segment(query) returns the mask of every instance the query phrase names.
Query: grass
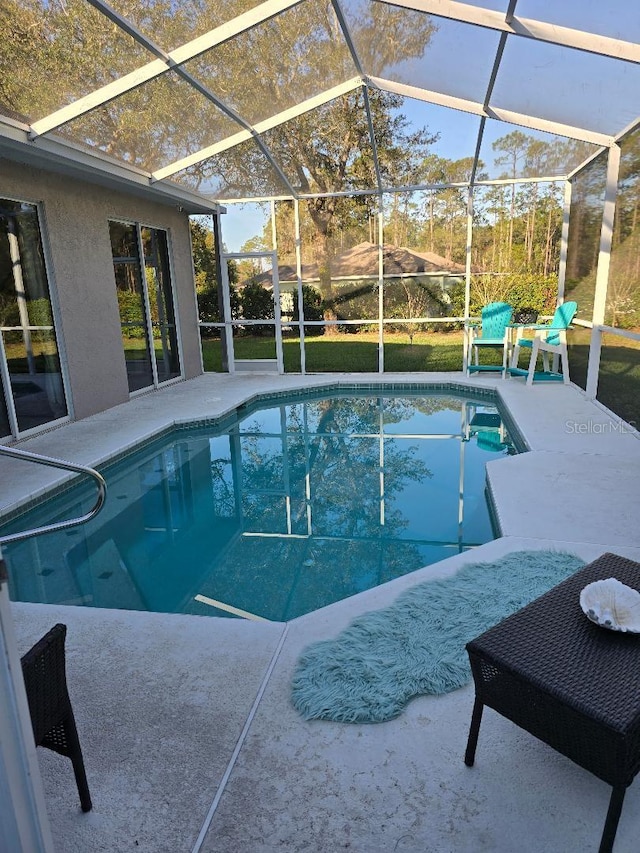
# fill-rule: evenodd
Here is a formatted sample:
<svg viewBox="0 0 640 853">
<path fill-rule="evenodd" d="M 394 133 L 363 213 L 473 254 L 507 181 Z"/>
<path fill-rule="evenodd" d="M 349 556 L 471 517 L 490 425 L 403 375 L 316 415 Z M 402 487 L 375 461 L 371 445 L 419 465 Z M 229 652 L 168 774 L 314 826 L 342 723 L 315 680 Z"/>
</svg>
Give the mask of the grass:
<svg viewBox="0 0 640 853">
<path fill-rule="evenodd" d="M 413 344 L 409 343 L 406 334 L 393 333 L 385 334 L 384 343 L 385 371 L 393 372 L 436 371 L 459 371 L 462 366 L 462 337 L 460 332 L 446 333 L 427 333 L 415 335 Z M 306 372 L 378 372 L 378 336 L 376 332 L 360 332 L 356 334 L 341 334 L 305 338 Z M 239 337 L 233 340 L 236 359 L 275 358 L 274 340 L 250 337 Z M 222 371 L 222 348 L 219 340 L 205 338 L 202 342 L 205 371 Z M 298 336 L 283 339 L 283 355 L 286 372 L 300 372 L 300 345 Z"/>
</svg>

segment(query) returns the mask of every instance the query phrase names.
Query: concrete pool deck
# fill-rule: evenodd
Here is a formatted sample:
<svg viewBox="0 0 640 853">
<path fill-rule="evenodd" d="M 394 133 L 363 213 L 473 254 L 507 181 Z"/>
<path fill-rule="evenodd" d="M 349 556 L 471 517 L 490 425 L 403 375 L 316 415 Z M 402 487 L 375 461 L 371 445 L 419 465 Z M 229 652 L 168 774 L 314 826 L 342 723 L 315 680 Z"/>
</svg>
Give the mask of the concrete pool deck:
<svg viewBox="0 0 640 853">
<path fill-rule="evenodd" d="M 402 589 L 430 578 L 454 573 L 463 563 L 487 561 L 512 551 L 534 548 L 572 551 L 588 561 L 608 550 L 640 561 L 640 440 L 573 386 L 541 385 L 527 388 L 521 380 L 466 379 L 460 374 L 282 376 L 209 374 L 132 400 L 123 406 L 20 443 L 19 447 L 82 464 L 96 464 L 174 421 L 204 418 L 226 411 L 258 392 L 341 383 L 450 382 L 496 388 L 531 448 L 529 453 L 489 462 L 487 475 L 502 533 L 502 538 L 285 624 L 19 603 L 11 605 L 21 652 L 57 621 L 67 624 L 68 678 L 95 808 L 87 816 L 80 812 L 70 762 L 43 749 L 38 752 L 56 849 L 62 853 L 133 850 L 154 853 L 263 851 L 461 853 L 546 853 L 597 850 L 611 788 L 490 710 L 484 715 L 475 768 L 464 767 L 463 756 L 474 697 L 471 684 L 443 697 L 418 696 L 398 719 L 382 724 L 358 725 L 303 721 L 290 704 L 290 677 L 299 652 L 312 640 L 335 637 L 357 614 L 388 605 Z M 26 463 L 0 459 L 1 512 L 41 493 L 59 475 Z M 614 853 L 637 853 L 640 830 L 640 782 L 628 790 Z"/>
</svg>

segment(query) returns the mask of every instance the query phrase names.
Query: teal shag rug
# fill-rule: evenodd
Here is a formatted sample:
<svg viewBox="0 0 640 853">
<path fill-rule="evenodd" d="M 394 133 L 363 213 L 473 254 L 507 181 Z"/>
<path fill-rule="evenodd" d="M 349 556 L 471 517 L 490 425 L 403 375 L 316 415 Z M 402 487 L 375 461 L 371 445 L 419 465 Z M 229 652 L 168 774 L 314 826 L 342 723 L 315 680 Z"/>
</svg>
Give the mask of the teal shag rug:
<svg viewBox="0 0 640 853">
<path fill-rule="evenodd" d="M 356 723 L 387 721 L 398 716 L 413 696 L 424 694 L 444 694 L 462 686 L 472 678 L 465 644 L 544 593 L 582 567 L 585 562 L 573 554 L 550 551 L 519 551 L 492 562 L 467 564 L 453 576 L 422 583 L 404 591 L 389 607 L 362 615 L 334 639 L 314 643 L 304 650 L 297 663 L 293 678 L 292 703 L 304 718 Z"/>
</svg>

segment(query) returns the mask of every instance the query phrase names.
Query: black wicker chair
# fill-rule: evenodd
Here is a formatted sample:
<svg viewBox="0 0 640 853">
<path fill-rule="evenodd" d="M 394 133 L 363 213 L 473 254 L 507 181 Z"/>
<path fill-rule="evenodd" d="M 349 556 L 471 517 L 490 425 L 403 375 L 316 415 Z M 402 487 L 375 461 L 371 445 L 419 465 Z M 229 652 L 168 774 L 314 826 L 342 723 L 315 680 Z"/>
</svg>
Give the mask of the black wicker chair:
<svg viewBox="0 0 640 853">
<path fill-rule="evenodd" d="M 65 652 L 66 625 L 57 624 L 21 658 L 24 679 L 36 746 L 43 746 L 71 759 L 78 788 L 82 811 L 89 812 L 92 807 L 82 753 L 66 681 Z"/>
</svg>

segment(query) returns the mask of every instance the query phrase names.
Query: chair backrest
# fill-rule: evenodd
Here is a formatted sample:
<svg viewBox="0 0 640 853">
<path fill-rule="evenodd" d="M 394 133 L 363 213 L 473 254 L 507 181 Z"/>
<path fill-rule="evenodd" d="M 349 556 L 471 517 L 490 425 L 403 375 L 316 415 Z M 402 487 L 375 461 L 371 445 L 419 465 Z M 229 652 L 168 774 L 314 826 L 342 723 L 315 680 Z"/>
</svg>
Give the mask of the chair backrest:
<svg viewBox="0 0 640 853">
<path fill-rule="evenodd" d="M 573 301 L 569 301 L 562 304 L 557 307 L 550 325 L 550 329 L 566 330 L 572 322 L 577 310 L 577 302 Z M 561 336 L 556 332 L 549 332 L 546 336 L 546 342 L 552 345 L 557 345 L 560 341 Z"/>
<path fill-rule="evenodd" d="M 510 323 L 512 318 L 513 310 L 512 306 L 503 302 L 494 302 L 488 304 L 482 308 L 481 315 L 481 323 L 482 325 L 481 338 L 503 338 L 505 334 L 506 328 Z"/>
<path fill-rule="evenodd" d="M 70 704 L 66 680 L 65 651 L 66 625 L 58 623 L 52 628 L 21 658 L 22 670 L 36 745 L 40 745 L 43 739 L 64 717 Z"/>
</svg>

